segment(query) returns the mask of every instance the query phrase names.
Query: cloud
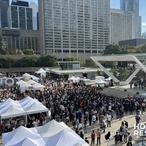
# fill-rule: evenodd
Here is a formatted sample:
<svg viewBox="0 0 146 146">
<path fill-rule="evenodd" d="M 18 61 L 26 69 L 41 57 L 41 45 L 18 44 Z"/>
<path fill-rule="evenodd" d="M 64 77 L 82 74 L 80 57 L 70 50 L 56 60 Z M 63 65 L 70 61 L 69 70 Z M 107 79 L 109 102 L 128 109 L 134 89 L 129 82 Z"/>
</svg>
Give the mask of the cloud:
<svg viewBox="0 0 146 146">
<path fill-rule="evenodd" d="M 146 27 L 146 22 L 143 22 L 142 25 L 144 27 Z"/>
</svg>

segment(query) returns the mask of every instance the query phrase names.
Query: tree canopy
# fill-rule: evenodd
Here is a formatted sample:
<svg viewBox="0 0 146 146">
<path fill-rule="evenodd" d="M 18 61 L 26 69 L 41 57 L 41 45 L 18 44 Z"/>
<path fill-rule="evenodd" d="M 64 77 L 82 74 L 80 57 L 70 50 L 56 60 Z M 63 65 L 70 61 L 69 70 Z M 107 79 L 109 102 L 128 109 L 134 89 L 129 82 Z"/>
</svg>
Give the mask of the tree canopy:
<svg viewBox="0 0 146 146">
<path fill-rule="evenodd" d="M 137 53 L 146 53 L 146 44 L 141 45 L 136 47 L 134 46 L 124 46 L 120 47 L 120 46 L 113 44 L 111 44 L 107 46 L 104 52 L 104 55 L 121 54 L 128 54 L 132 53 L 130 54 Z"/>
</svg>

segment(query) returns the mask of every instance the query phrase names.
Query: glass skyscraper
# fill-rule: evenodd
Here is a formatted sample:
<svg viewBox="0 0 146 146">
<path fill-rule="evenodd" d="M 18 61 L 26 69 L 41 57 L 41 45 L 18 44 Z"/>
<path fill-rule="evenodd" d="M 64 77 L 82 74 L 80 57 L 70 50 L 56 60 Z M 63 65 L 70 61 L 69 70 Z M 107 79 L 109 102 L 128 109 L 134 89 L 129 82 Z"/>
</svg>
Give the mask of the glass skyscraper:
<svg viewBox="0 0 146 146">
<path fill-rule="evenodd" d="M 3 28 L 8 27 L 7 16 L 7 12 L 9 4 L 9 0 L 0 0 L 0 27 L 1 27 Z"/>
<path fill-rule="evenodd" d="M 20 1 L 16 2 L 11 2 L 13 3 L 9 6 L 8 11 L 8 24 L 9 28 L 13 28 L 26 29 L 32 30 L 33 28 L 33 21 L 32 8 L 29 8 L 28 2 L 23 2 Z"/>
<path fill-rule="evenodd" d="M 86 59 L 93 55 L 101 55 L 106 47 L 109 43 L 110 25 L 110 0 L 39 0 L 39 17 L 40 25 L 39 23 L 41 33 L 42 45 L 42 54 L 51 54 L 55 55 L 62 60 L 67 56 L 73 56 L 77 57 L 79 56 Z"/>
<path fill-rule="evenodd" d="M 120 3 L 121 1 L 120 6 L 121 10 L 130 11 L 134 12 L 135 14 L 135 34 L 136 38 L 142 37 L 141 36 L 141 17 L 139 15 L 139 0 L 121 0 Z"/>
</svg>

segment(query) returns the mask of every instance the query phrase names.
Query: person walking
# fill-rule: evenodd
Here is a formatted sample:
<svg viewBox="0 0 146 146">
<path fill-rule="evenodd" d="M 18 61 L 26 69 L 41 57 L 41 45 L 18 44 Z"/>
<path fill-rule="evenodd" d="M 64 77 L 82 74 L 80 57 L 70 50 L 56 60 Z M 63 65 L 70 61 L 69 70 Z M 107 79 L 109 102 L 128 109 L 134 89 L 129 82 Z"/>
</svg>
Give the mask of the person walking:
<svg viewBox="0 0 146 146">
<path fill-rule="evenodd" d="M 127 127 L 123 127 L 123 132 L 124 138 L 124 142 L 127 143 L 128 130 L 128 128 Z"/>
<path fill-rule="evenodd" d="M 95 145 L 95 135 L 96 137 L 94 130 L 93 130 L 91 134 L 91 146 L 94 145 Z"/>
<path fill-rule="evenodd" d="M 117 131 L 115 137 L 114 135 L 115 141 L 115 145 L 118 145 L 118 143 L 120 139 L 119 133 Z"/>
<path fill-rule="evenodd" d="M 111 121 L 112 117 L 110 113 L 107 113 L 106 117 L 107 119 L 107 128 L 108 126 L 111 127 Z"/>
<path fill-rule="evenodd" d="M 109 131 L 105 136 L 105 138 L 107 142 L 107 146 L 109 146 L 110 139 L 111 133 Z"/>
<path fill-rule="evenodd" d="M 140 119 L 140 115 L 138 111 L 137 112 L 135 117 L 136 125 L 136 127 L 139 123 L 141 118 Z"/>
<path fill-rule="evenodd" d="M 96 133 L 97 137 L 97 145 L 101 145 L 101 132 L 99 128 Z"/>
<path fill-rule="evenodd" d="M 127 137 L 128 141 L 126 146 L 132 146 L 132 137 L 130 133 L 128 133 L 128 139 Z"/>
</svg>

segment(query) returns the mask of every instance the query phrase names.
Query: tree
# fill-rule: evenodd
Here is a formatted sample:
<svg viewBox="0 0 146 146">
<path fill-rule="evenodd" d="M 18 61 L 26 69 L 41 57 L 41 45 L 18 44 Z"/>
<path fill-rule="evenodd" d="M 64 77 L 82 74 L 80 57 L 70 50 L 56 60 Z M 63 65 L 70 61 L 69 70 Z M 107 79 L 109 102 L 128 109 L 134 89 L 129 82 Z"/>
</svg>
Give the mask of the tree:
<svg viewBox="0 0 146 146">
<path fill-rule="evenodd" d="M 5 55 L 7 54 L 7 51 L 4 49 L 0 48 L 0 54 Z"/>
<path fill-rule="evenodd" d="M 136 48 L 133 46 L 122 46 L 120 52 L 118 53 L 122 54 L 135 53 L 136 53 Z"/>
<path fill-rule="evenodd" d="M 24 52 L 25 55 L 34 55 L 34 50 L 32 49 L 26 49 Z"/>
<path fill-rule="evenodd" d="M 65 59 L 65 61 L 77 61 L 77 58 L 76 58 L 72 56 L 67 56 Z"/>
<path fill-rule="evenodd" d="M 46 56 L 42 56 L 39 58 L 38 59 L 36 63 L 36 65 L 39 67 L 43 67 L 41 66 L 46 67 L 51 67 L 56 66 L 56 64 L 57 58 L 54 56 L 48 55 Z"/>
<path fill-rule="evenodd" d="M 80 62 L 80 66 L 83 66 L 81 67 L 85 66 L 85 62 L 83 58 L 79 57 L 78 56 L 76 60 Z"/>
<path fill-rule="evenodd" d="M 144 45 L 137 46 L 136 49 L 136 53 L 146 53 L 146 44 L 142 44 Z"/>
<path fill-rule="evenodd" d="M 13 66 L 13 65 L 15 61 L 14 59 L 7 57 L 0 57 L 0 67 L 3 68 L 8 68 L 12 66 Z"/>
<path fill-rule="evenodd" d="M 104 63 L 106 67 L 111 67 L 109 68 L 117 67 L 118 63 L 119 62 L 112 61 L 108 61 L 110 62 L 106 62 Z"/>
<path fill-rule="evenodd" d="M 91 59 L 87 59 L 85 63 L 85 66 L 88 67 L 97 67 L 97 64 L 90 58 Z"/>
<path fill-rule="evenodd" d="M 106 47 L 104 51 L 104 55 L 118 54 L 120 53 L 120 46 L 113 44 L 111 44 L 107 46 Z"/>
<path fill-rule="evenodd" d="M 15 61 L 14 66 L 15 67 L 35 67 L 36 65 L 36 61 L 37 63 L 38 58 L 34 56 L 29 57 L 27 56 L 26 56 L 21 59 Z"/>
</svg>

